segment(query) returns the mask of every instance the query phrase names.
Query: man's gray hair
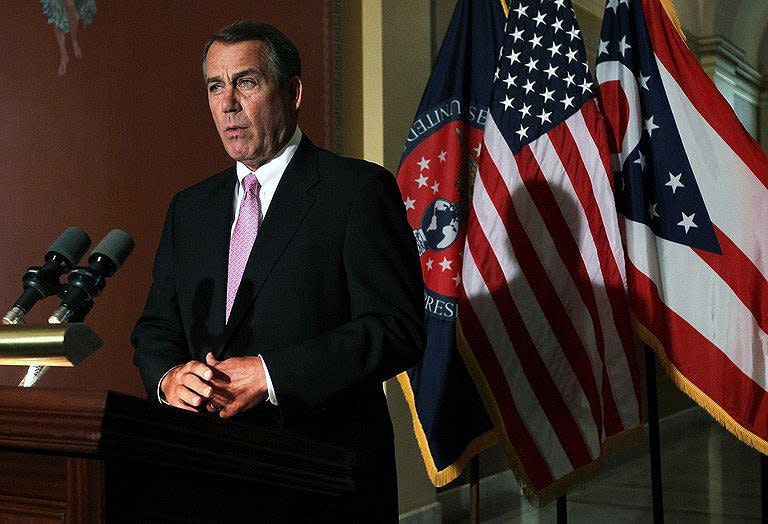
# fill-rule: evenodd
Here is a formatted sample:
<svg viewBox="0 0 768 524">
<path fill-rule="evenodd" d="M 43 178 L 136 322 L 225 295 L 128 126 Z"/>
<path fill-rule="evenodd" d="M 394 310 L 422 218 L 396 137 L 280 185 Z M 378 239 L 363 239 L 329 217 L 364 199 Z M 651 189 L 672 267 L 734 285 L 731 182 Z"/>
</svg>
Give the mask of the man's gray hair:
<svg viewBox="0 0 768 524">
<path fill-rule="evenodd" d="M 268 61 L 273 75 L 281 88 L 287 87 L 290 80 L 295 77 L 301 77 L 301 63 L 298 51 L 294 45 L 284 34 L 274 27 L 266 23 L 250 21 L 238 21 L 215 33 L 204 45 L 202 51 L 201 62 L 204 78 L 206 74 L 205 63 L 209 49 L 214 42 L 221 42 L 225 44 L 232 44 L 245 41 L 260 41 L 265 43 L 268 55 Z"/>
</svg>

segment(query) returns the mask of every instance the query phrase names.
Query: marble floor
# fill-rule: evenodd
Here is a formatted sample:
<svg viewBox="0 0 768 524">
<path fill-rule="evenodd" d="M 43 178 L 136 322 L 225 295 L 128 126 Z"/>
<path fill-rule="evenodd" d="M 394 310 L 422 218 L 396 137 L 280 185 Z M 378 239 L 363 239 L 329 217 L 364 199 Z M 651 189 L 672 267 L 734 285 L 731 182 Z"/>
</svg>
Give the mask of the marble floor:
<svg viewBox="0 0 768 524">
<path fill-rule="evenodd" d="M 665 523 L 736 523 L 760 521 L 760 455 L 736 439 L 699 408 L 692 408 L 663 421 L 661 430 L 663 500 Z M 647 446 L 642 445 L 607 458 L 597 477 L 569 493 L 567 499 L 568 523 L 653 523 L 649 458 Z M 529 506 L 520 495 L 514 479 L 508 471 L 484 478 L 481 484 L 481 521 L 485 523 L 556 523 L 556 507 L 554 503 L 540 510 Z M 465 488 L 462 492 L 440 494 L 444 523 L 468 523 L 467 504 L 468 495 Z"/>
</svg>

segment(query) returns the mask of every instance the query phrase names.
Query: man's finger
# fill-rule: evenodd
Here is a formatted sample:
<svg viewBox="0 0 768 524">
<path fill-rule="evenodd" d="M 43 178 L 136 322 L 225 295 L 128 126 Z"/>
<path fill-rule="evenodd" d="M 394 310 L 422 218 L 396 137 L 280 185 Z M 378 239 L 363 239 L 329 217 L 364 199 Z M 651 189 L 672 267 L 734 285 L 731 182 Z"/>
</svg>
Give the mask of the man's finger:
<svg viewBox="0 0 768 524">
<path fill-rule="evenodd" d="M 213 375 L 213 371 L 210 366 L 198 361 L 193 361 L 188 363 L 182 368 L 182 372 L 190 373 L 196 376 L 205 381 L 210 380 Z"/>
<path fill-rule="evenodd" d="M 179 400 L 185 404 L 194 408 L 199 408 L 208 400 L 195 392 L 189 389 L 184 386 L 179 386 L 177 393 Z"/>
<path fill-rule="evenodd" d="M 198 376 L 192 373 L 188 373 L 184 375 L 183 374 L 181 382 L 184 387 L 206 399 L 210 398 L 212 391 L 212 387 L 208 382 L 204 381 Z"/>
</svg>

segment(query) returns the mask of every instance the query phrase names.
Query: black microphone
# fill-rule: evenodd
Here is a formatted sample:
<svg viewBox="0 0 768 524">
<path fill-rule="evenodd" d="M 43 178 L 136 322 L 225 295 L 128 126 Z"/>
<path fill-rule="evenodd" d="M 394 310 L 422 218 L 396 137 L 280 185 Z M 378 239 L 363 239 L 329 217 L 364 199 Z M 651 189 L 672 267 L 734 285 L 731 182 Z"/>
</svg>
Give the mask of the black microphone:
<svg viewBox="0 0 768 524">
<path fill-rule="evenodd" d="M 117 228 L 106 235 L 103 239 L 93 250 L 88 260 L 88 267 L 78 267 L 70 272 L 67 287 L 60 306 L 49 318 L 47 322 L 56 324 L 68 322 L 75 314 L 81 322 L 92 306 L 93 299 L 99 295 L 106 285 L 106 278 L 112 276 L 124 263 L 135 247 L 134 241 L 128 233 Z"/>
<path fill-rule="evenodd" d="M 2 318 L 2 324 L 15 324 L 20 322 L 25 314 L 40 300 L 58 293 L 61 287 L 60 277 L 71 270 L 79 261 L 87 250 L 91 243 L 89 236 L 82 229 L 75 227 L 70 227 L 63 232 L 51 245 L 46 252 L 43 265 L 30 267 L 22 278 L 24 291 L 11 308 Z"/>
</svg>

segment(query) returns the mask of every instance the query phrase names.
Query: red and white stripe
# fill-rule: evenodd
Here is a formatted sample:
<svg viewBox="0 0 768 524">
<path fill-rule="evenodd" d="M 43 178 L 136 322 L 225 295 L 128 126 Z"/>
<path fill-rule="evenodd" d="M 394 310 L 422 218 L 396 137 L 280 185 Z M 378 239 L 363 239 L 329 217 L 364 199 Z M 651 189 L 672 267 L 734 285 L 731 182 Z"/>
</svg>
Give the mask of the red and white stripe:
<svg viewBox="0 0 768 524">
<path fill-rule="evenodd" d="M 540 491 L 571 472 L 596 460 L 606 439 L 639 424 L 639 383 L 626 301 L 624 258 L 610 179 L 610 168 L 603 128 L 594 101 L 590 100 L 573 116 L 513 155 L 492 117 L 485 127 L 485 145 L 476 179 L 464 253 L 461 325 L 503 420 L 503 434 L 530 480 L 529 490 Z"/>
</svg>

